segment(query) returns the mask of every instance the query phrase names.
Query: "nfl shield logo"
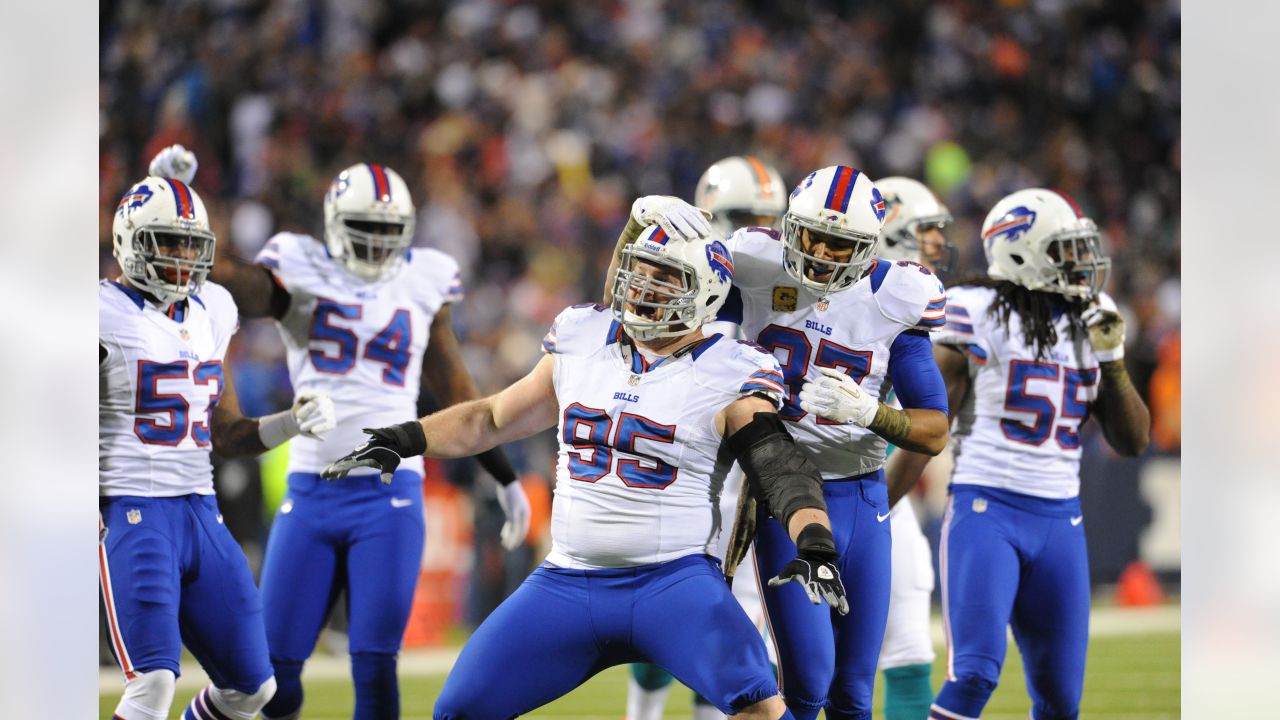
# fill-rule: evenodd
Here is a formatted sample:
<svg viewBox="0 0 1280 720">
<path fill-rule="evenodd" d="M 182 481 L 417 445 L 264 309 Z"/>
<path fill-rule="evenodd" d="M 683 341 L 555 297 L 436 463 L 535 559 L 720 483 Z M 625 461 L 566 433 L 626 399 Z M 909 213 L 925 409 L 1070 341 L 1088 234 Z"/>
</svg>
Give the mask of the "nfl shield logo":
<svg viewBox="0 0 1280 720">
<path fill-rule="evenodd" d="M 634 374 L 629 377 L 628 381 L 628 385 L 635 386 L 639 384 L 641 380 L 641 376 Z"/>
<path fill-rule="evenodd" d="M 823 298 L 817 303 L 817 307 L 819 311 L 824 311 L 828 310 L 829 306 L 829 301 L 827 298 Z"/>
<path fill-rule="evenodd" d="M 129 510 L 128 511 L 126 516 L 129 524 L 136 525 L 140 523 L 141 519 L 140 509 L 134 508 Z"/>
<path fill-rule="evenodd" d="M 185 341 L 190 341 L 190 334 L 186 328 L 182 328 L 179 333 L 181 338 Z"/>
<path fill-rule="evenodd" d="M 988 503 L 985 498 L 976 498 L 973 501 L 972 506 L 973 512 L 980 513 L 987 511 Z"/>
</svg>

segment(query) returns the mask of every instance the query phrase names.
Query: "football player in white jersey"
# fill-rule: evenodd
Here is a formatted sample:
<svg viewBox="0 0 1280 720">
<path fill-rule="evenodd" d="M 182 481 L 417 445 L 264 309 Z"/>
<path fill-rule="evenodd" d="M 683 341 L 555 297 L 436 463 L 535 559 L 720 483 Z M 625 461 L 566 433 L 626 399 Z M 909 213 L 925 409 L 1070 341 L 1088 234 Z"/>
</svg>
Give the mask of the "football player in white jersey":
<svg viewBox="0 0 1280 720">
<path fill-rule="evenodd" d="M 290 377 L 296 391 L 324 390 L 338 402 L 337 428 L 323 440 L 301 439 L 290 446 L 288 486 L 269 537 L 261 580 L 268 640 L 279 691 L 263 712 L 271 720 L 299 717 L 304 699 L 300 675 L 339 591 L 346 590 L 356 720 L 398 718 L 400 710 L 396 663 L 419 575 L 425 534 L 421 459 L 406 464 L 383 485 L 376 474 L 356 475 L 340 483 L 323 482 L 318 472 L 359 441 L 360 430 L 414 418 L 420 386 L 426 385 L 444 406 L 480 396 L 464 364 L 452 328 L 451 305 L 463 298 L 457 263 L 447 255 L 431 248 L 410 248 L 416 212 L 407 186 L 396 172 L 379 164 L 361 163 L 341 171 L 324 197 L 325 240 L 283 231 L 269 240 L 252 265 L 231 257 L 214 269 L 247 317 L 275 317 L 286 347 Z M 479 463 L 502 484 L 498 496 L 509 519 L 502 532 L 504 545 L 511 549 L 525 540 L 530 509 L 514 470 L 499 447 L 480 454 Z M 195 158 L 177 146 L 161 151 L 152 169 L 194 175 Z"/>
<path fill-rule="evenodd" d="M 1078 717 L 1087 647 L 1090 586 L 1079 492 L 1080 428 L 1087 418 L 1095 418 L 1111 448 L 1128 457 L 1143 453 L 1149 441 L 1150 414 L 1130 381 L 1123 362 L 1124 323 L 1111 298 L 1101 291 L 1109 265 L 1095 226 L 1064 193 L 1039 188 L 1017 191 L 994 205 L 981 228 L 989 278 L 955 285 L 948 292 L 946 328 L 935 338 L 935 355 L 947 384 L 954 419 L 955 461 L 940 548 L 943 613 L 948 649 L 946 682 L 935 699 L 929 717 L 938 720 L 978 718 L 997 683 L 1006 652 L 1006 628 L 1011 626 L 1022 655 L 1035 720 L 1069 720 Z M 890 483 L 897 498 L 915 482 L 929 458 L 900 451 L 890 462 Z"/>
<path fill-rule="evenodd" d="M 126 676 L 125 691 L 112 716 L 118 720 L 166 720 L 172 702 L 183 644 L 213 679 L 184 712 L 184 720 L 253 720 L 277 687 L 269 663 L 260 596 L 242 551 L 224 525 L 215 500 L 210 451 L 224 457 L 257 454 L 299 434 L 314 437 L 334 428 L 334 404 L 320 393 L 300 393 L 292 409 L 259 419 L 242 416 L 224 359 L 230 339 L 238 328 L 237 307 L 225 289 L 205 280 L 213 261 L 215 240 L 202 199 L 182 182 L 151 176 L 134 185 L 118 204 L 113 224 L 113 252 L 123 272 L 117 280 L 101 280 L 99 292 L 100 354 L 100 529 L 99 562 L 101 593 L 111 646 Z"/>
<path fill-rule="evenodd" d="M 545 562 L 474 632 L 451 672 L 434 709 L 434 718 L 506 719 L 527 712 L 565 694 L 607 666 L 640 661 L 656 663 L 735 718 L 792 718 L 780 697 L 761 636 L 733 598 L 720 567 L 718 536 L 727 530 L 718 497 L 736 459 L 800 549 L 770 583 L 800 582 L 810 603 L 825 599 L 836 612 L 847 612 L 816 468 L 799 452 L 776 414 L 786 394 L 776 359 L 755 345 L 700 331 L 725 300 L 734 272 L 732 255 L 719 239 L 678 240 L 654 225 L 627 249 L 616 274 L 612 312 L 600 305 L 578 305 L 562 311 L 542 344 L 546 354 L 529 375 L 492 397 L 451 408 L 419 421 L 371 431 L 372 438 L 325 472 L 337 476 L 362 465 L 393 473 L 401 457 L 466 455 L 558 425 L 560 445 L 552 523 L 552 549 Z"/>
<path fill-rule="evenodd" d="M 882 469 L 887 442 L 931 454 L 940 453 L 948 438 L 946 394 L 931 353 L 928 332 L 943 325 L 944 291 L 936 276 L 918 263 L 878 261 L 873 258 L 885 215 L 884 202 L 871 180 L 851 166 L 831 166 L 811 173 L 791 192 L 781 234 L 768 228 L 743 228 L 729 238 L 737 269 L 734 289 L 718 317 L 738 322 L 746 336 L 777 355 L 792 396 L 780 413 L 801 447 L 822 471 L 826 500 L 841 553 L 841 571 L 849 579 L 851 614 L 842 617 L 801 603 L 788 587 L 764 589 L 770 629 L 777 646 L 782 689 L 788 706 L 797 718 L 812 720 L 824 707 L 828 718 L 869 718 L 875 673 L 890 595 L 890 511 Z M 697 232 L 697 210 L 675 198 L 649 195 L 633 204 L 633 222 L 659 221 L 680 233 Z M 760 576 L 774 575 L 792 549 L 779 523 L 762 515 L 754 547 Z M 838 420 L 819 419 L 816 410 L 829 410 L 839 401 Z M 891 384 L 905 410 L 885 405 Z M 630 239 L 625 229 L 618 248 Z"/>
<path fill-rule="evenodd" d="M 712 229 L 723 237 L 730 235 L 735 228 L 747 226 L 777 227 L 786 208 L 787 190 L 777 170 L 752 155 L 726 157 L 710 166 L 699 179 L 695 193 L 695 205 L 711 212 L 710 222 Z M 632 676 L 629 681 L 626 720 L 661 720 L 673 676 L 652 663 L 631 666 Z M 748 550 L 742 561 L 742 566 L 751 570 L 732 585 L 733 595 L 763 634 L 766 627 L 763 607 L 754 569 L 754 556 Z M 721 497 L 721 513 L 732 518 L 737 506 L 742 481 L 741 472 L 736 469 L 726 480 Z M 723 720 L 724 715 L 704 698 L 694 693 L 693 720 Z M 707 323 L 703 334 L 721 332 L 727 336 L 736 336 L 736 327 L 729 323 Z M 723 557 L 729 538 L 727 533 L 722 535 L 722 546 L 717 554 Z"/>
<path fill-rule="evenodd" d="M 931 552 L 911 502 L 896 502 L 890 489 L 891 512 L 890 523 L 892 539 L 890 604 L 879 664 L 885 683 L 883 711 L 885 720 L 920 720 L 927 716 L 933 696 L 931 681 L 932 664 L 935 658 L 930 630 L 930 599 L 934 584 Z M 915 261 L 936 272 L 951 269 L 956 252 L 942 231 L 953 219 L 949 211 L 925 185 L 907 177 L 888 177 L 875 181 L 886 205 L 886 218 L 881 234 L 879 256 L 890 261 Z"/>
</svg>

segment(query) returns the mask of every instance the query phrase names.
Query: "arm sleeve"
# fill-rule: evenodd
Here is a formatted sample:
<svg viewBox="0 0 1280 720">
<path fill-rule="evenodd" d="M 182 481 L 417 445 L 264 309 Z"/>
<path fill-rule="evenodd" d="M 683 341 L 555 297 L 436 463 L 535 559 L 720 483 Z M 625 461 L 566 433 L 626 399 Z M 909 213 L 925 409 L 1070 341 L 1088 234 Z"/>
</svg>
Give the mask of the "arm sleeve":
<svg viewBox="0 0 1280 720">
<path fill-rule="evenodd" d="M 947 414 L 948 410 L 946 387 L 933 356 L 932 345 L 927 332 L 919 330 L 910 330 L 900 333 L 891 346 L 888 366 L 889 376 L 903 409 L 935 409 Z"/>
</svg>

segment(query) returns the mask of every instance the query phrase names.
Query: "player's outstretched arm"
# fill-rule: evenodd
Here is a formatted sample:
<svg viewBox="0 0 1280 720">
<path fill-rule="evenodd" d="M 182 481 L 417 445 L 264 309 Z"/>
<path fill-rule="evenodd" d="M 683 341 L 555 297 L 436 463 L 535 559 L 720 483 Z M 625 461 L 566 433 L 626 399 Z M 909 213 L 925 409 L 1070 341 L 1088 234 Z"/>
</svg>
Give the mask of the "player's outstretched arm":
<svg viewBox="0 0 1280 720">
<path fill-rule="evenodd" d="M 1115 451 L 1126 456 L 1141 455 L 1149 445 L 1151 421 L 1149 411 L 1131 381 L 1123 360 L 1125 326 L 1123 318 L 1119 313 L 1093 306 L 1083 315 L 1089 334 L 1090 344 L 1099 360 L 1100 378 L 1099 394 L 1092 404 L 1090 413 L 1097 419 L 1108 442 Z"/>
<path fill-rule="evenodd" d="M 971 380 L 968 371 L 968 361 L 959 349 L 951 345 L 937 344 L 933 346 L 934 359 L 945 384 L 949 411 L 948 422 L 960 408 L 970 388 Z M 889 501 L 891 508 L 915 486 L 933 455 L 900 449 L 887 460 L 885 467 Z"/>
<path fill-rule="evenodd" d="M 546 354 L 529 374 L 495 395 L 458 404 L 424 418 L 389 427 L 364 430 L 372 436 L 367 442 L 328 466 L 321 474 L 328 479 L 340 479 L 356 467 L 380 468 L 384 482 L 389 482 L 400 458 L 418 455 L 449 458 L 475 455 L 503 443 L 521 439 L 555 425 L 559 416 L 553 381 L 554 357 Z"/>
<path fill-rule="evenodd" d="M 737 399 L 716 417 L 730 449 L 742 467 L 754 494 L 763 499 L 773 516 L 783 523 L 797 547 L 797 556 L 768 584 L 776 586 L 794 581 L 800 583 L 813 603 L 818 605 L 823 599 L 842 615 L 848 613 L 849 607 L 837 564 L 839 560 L 822 492 L 822 481 L 818 470 L 795 444 L 783 425 L 773 404 L 761 397 L 750 396 Z"/>
<path fill-rule="evenodd" d="M 219 397 L 210 414 L 210 440 L 214 452 L 225 458 L 258 454 L 281 444 L 294 436 L 303 435 L 317 439 L 337 426 L 335 408 L 329 397 L 321 393 L 307 392 L 300 393 L 289 410 L 259 418 L 246 417 L 242 414 L 229 369 L 224 362 Z"/>
</svg>

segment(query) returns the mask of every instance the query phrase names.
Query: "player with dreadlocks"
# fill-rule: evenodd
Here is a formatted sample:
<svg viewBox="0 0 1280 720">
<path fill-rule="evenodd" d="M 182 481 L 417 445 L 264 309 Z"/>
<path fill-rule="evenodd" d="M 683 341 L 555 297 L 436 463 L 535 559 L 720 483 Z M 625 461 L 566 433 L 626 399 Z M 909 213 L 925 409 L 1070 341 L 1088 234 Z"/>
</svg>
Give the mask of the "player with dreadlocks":
<svg viewBox="0 0 1280 720">
<path fill-rule="evenodd" d="M 1123 365 L 1124 322 L 1111 298 L 1101 291 L 1110 262 L 1102 253 L 1097 228 L 1066 195 L 1046 189 L 1025 189 L 1003 198 L 989 213 L 981 230 L 989 277 L 955 284 L 947 290 L 946 327 L 934 339 L 934 356 L 945 380 L 954 424 L 955 464 L 940 545 L 940 571 L 948 652 L 945 684 L 931 705 L 930 719 L 959 720 L 979 717 L 997 683 L 1006 651 L 1006 626 L 1011 625 L 1023 659 L 1036 720 L 1072 720 L 1078 716 L 1088 638 L 1090 592 L 1083 518 L 1079 498 L 1080 427 L 1094 417 L 1111 447 L 1126 457 L 1140 455 L 1148 445 L 1150 418 Z M 890 460 L 887 471 L 891 503 L 906 493 L 929 457 L 901 450 Z"/>
</svg>

